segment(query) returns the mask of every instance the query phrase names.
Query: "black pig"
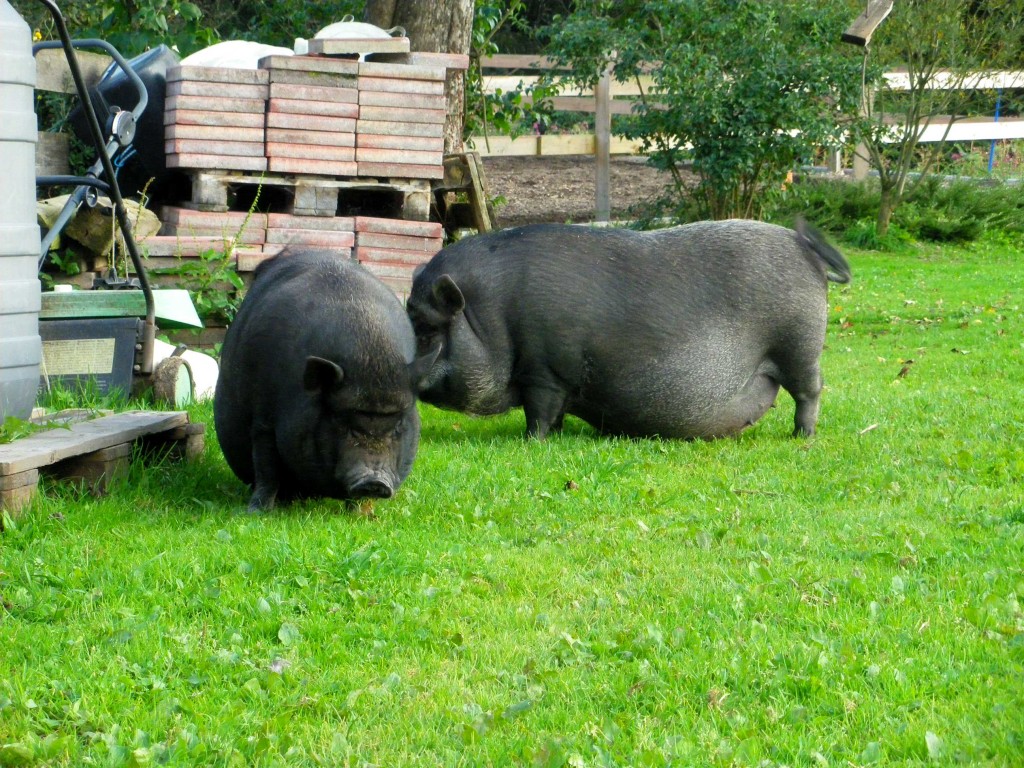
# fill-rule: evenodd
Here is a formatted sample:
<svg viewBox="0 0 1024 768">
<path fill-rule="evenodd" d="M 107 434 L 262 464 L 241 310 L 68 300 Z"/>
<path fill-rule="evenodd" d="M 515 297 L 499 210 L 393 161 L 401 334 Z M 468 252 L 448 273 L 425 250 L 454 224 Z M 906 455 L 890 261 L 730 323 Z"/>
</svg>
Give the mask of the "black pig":
<svg viewBox="0 0 1024 768">
<path fill-rule="evenodd" d="M 847 261 L 814 230 L 800 222 L 796 231 L 747 219 L 697 223 L 651 232 L 558 225 L 531 225 L 468 238 L 440 251 L 417 273 L 407 307 L 422 352 L 441 342 L 442 352 L 421 385 L 420 396 L 426 402 L 479 415 L 497 414 L 518 406 L 524 407 L 528 434 L 540 438 L 560 427 L 565 413 L 576 415 L 603 432 L 635 436 L 710 438 L 733 434 L 756 422 L 774 402 L 780 385 L 796 399 L 795 435 L 814 434 L 822 382 L 819 366 L 827 322 L 827 280 L 849 282 Z"/>
<path fill-rule="evenodd" d="M 255 279 L 225 337 L 214 403 L 215 429 L 228 465 L 241 480 L 253 486 L 249 509 L 271 508 L 277 499 L 318 496 L 346 499 L 392 496 L 411 468 L 418 445 L 420 425 L 415 403 L 415 386 L 434 360 L 435 354 L 414 359 L 416 342 L 399 300 L 387 287 L 355 262 L 325 253 L 291 251 L 265 262 L 256 270 Z"/>
</svg>

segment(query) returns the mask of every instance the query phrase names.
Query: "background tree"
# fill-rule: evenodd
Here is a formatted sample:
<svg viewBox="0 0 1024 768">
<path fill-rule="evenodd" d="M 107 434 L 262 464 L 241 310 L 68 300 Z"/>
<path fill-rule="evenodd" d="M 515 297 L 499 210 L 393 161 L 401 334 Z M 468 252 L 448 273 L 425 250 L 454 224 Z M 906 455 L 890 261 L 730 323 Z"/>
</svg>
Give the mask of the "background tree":
<svg viewBox="0 0 1024 768">
<path fill-rule="evenodd" d="M 396 26 L 404 27 L 414 50 L 418 51 L 468 54 L 470 50 L 475 5 L 473 0 L 367 0 L 364 18 L 368 22 L 386 29 Z M 448 115 L 445 127 L 445 153 L 461 152 L 463 144 L 463 127 L 465 108 L 465 77 L 463 72 L 453 70 L 448 76 L 445 89 L 448 105 Z"/>
<path fill-rule="evenodd" d="M 613 63 L 615 80 L 651 83 L 631 117 L 615 131 L 639 140 L 652 163 L 671 172 L 675 180 L 675 213 L 702 218 L 758 217 L 767 194 L 782 187 L 790 170 L 811 159 L 817 149 L 840 144 L 842 116 L 856 112 L 860 77 L 858 60 L 837 45 L 844 24 L 852 18 L 845 3 L 805 3 L 781 0 L 579 0 L 572 14 L 550 25 L 548 53 L 574 70 L 574 78 L 593 86 L 603 69 Z M 687 162 L 699 180 L 694 187 L 683 172 Z"/>
<path fill-rule="evenodd" d="M 977 110 L 978 91 L 963 89 L 978 71 L 1021 67 L 1024 38 L 1024 4 L 1017 0 L 991 0 L 968 3 L 957 0 L 900 0 L 873 36 L 870 47 L 864 51 L 864 83 L 863 118 L 854 123 L 854 132 L 870 165 L 878 172 L 881 196 L 876 225 L 877 236 L 886 236 L 894 210 L 927 178 L 948 149 L 945 138 L 954 122 Z M 949 119 L 942 141 L 923 143 L 919 140 L 928 126 Z M 905 70 L 908 87 L 897 88 L 881 77 L 881 68 Z M 940 76 L 946 81 L 946 88 L 935 88 Z M 995 94 L 986 94 L 990 105 L 995 103 Z"/>
</svg>

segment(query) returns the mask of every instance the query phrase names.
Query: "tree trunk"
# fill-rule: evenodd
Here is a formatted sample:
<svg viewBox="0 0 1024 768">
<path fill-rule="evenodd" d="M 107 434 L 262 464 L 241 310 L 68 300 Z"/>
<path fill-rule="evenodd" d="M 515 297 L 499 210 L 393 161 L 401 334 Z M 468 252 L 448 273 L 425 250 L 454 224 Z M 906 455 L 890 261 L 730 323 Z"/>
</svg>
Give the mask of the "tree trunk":
<svg viewBox="0 0 1024 768">
<path fill-rule="evenodd" d="M 887 188 L 883 186 L 881 190 L 881 194 L 879 210 L 876 222 L 876 234 L 879 239 L 884 238 L 887 234 L 893 213 L 899 201 L 895 188 Z"/>
<path fill-rule="evenodd" d="M 367 0 L 364 18 L 367 22 L 386 29 L 399 25 L 406 30 L 413 51 L 469 54 L 474 14 L 474 0 Z M 446 81 L 447 111 L 444 148 L 445 154 L 461 152 L 463 147 L 462 136 L 465 119 L 465 72 L 452 69 Z"/>
</svg>

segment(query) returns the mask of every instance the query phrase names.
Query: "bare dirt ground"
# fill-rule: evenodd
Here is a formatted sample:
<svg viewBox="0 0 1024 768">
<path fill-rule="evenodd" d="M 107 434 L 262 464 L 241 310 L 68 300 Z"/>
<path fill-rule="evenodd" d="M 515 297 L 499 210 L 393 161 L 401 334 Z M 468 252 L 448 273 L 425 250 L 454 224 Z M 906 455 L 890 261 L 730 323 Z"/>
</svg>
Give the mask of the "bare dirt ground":
<svg viewBox="0 0 1024 768">
<path fill-rule="evenodd" d="M 499 226 L 506 227 L 538 222 L 584 222 L 594 220 L 596 200 L 596 162 L 593 156 L 529 156 L 525 157 L 483 157 L 484 171 L 490 196 L 505 198 L 495 209 Z M 669 175 L 646 165 L 644 158 L 628 156 L 612 156 L 610 171 L 611 219 L 616 220 L 632 218 L 631 210 L 635 205 L 658 196 L 669 182 Z"/>
</svg>

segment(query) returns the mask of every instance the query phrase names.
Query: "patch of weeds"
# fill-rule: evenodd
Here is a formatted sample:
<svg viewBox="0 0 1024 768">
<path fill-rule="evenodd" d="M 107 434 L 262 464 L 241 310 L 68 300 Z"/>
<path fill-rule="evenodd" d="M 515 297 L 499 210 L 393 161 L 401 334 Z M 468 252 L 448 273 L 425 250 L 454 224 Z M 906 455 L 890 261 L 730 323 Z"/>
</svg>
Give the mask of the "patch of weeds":
<svg viewBox="0 0 1024 768">
<path fill-rule="evenodd" d="M 225 238 L 223 250 L 212 249 L 200 253 L 197 259 L 184 259 L 179 257 L 179 263 L 173 267 L 151 270 L 153 274 L 177 276 L 179 280 L 179 285 L 190 292 L 197 312 L 204 323 L 228 324 L 233 320 L 244 297 L 245 283 L 235 267 L 235 247 L 253 215 L 258 209 L 263 187 L 259 185 L 245 217 L 234 236 Z"/>
<path fill-rule="evenodd" d="M 225 243 L 225 249 L 221 251 L 213 249 L 200 253 L 197 259 L 182 260 L 179 265 L 163 270 L 152 270 L 156 274 L 174 275 L 180 278 L 179 285 L 190 292 L 197 312 L 204 323 L 231 323 L 240 305 L 244 289 L 244 282 L 234 266 L 233 244 Z"/>
<path fill-rule="evenodd" d="M 39 425 L 29 421 L 23 420 L 13 416 L 7 416 L 0 426 L 0 444 L 5 443 L 9 443 L 45 428 Z"/>
<path fill-rule="evenodd" d="M 855 246 L 863 249 L 893 253 L 907 252 L 913 248 L 914 242 L 910 234 L 895 224 L 891 224 L 887 233 L 883 236 L 878 235 L 875 222 L 871 220 L 861 220 L 856 222 L 845 231 L 844 240 Z"/>
<path fill-rule="evenodd" d="M 58 381 L 48 382 L 44 392 L 39 397 L 37 402 L 40 407 L 55 411 L 71 409 L 102 410 L 122 410 L 129 407 L 130 399 L 124 392 L 117 388 L 103 392 L 95 378 L 84 378 L 63 383 Z"/>
</svg>

